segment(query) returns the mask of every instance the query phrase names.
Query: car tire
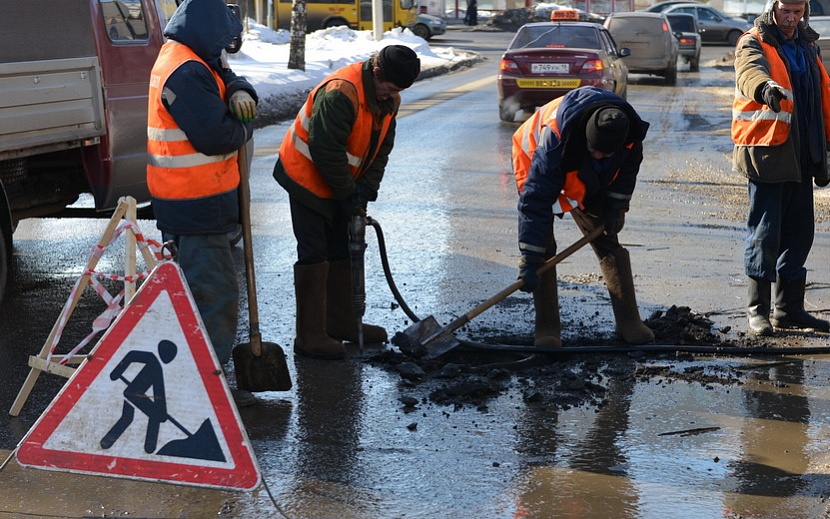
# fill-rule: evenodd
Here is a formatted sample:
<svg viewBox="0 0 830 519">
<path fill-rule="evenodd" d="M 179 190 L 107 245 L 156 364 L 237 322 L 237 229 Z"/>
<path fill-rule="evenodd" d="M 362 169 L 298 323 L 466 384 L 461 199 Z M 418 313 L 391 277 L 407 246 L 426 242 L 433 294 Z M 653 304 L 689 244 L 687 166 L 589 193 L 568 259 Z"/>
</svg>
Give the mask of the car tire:
<svg viewBox="0 0 830 519">
<path fill-rule="evenodd" d="M 699 72 L 699 65 L 700 59 L 699 55 L 691 59 L 689 63 L 691 72 Z"/>
<path fill-rule="evenodd" d="M 411 27 L 411 31 L 417 36 L 423 39 L 428 41 L 431 37 L 430 31 L 426 25 L 422 24 L 416 24 Z"/>
<path fill-rule="evenodd" d="M 727 34 L 727 43 L 732 46 L 735 47 L 742 34 L 742 32 L 735 30 L 736 31 L 732 31 Z"/>
<path fill-rule="evenodd" d="M 675 64 L 671 67 L 665 71 L 665 84 L 668 86 L 673 86 L 677 84 L 677 65 L 675 61 Z"/>
<path fill-rule="evenodd" d="M 514 122 L 515 116 L 515 112 L 509 107 L 509 103 L 499 102 L 499 117 L 501 121 L 508 122 Z"/>
</svg>

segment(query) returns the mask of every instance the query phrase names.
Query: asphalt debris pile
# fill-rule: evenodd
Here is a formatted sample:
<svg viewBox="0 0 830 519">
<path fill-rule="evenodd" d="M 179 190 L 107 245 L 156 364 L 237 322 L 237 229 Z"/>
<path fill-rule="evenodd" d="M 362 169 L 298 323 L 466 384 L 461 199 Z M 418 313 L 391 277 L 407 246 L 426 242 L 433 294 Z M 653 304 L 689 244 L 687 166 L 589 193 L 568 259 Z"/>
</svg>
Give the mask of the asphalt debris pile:
<svg viewBox="0 0 830 519">
<path fill-rule="evenodd" d="M 420 404 L 430 403 L 458 408 L 471 407 L 486 410 L 489 401 L 510 392 L 529 405 L 560 409 L 584 405 L 603 406 L 608 384 L 631 383 L 647 379 L 696 381 L 705 384 L 735 384 L 739 377 L 715 374 L 703 369 L 676 369 L 670 363 L 674 361 L 693 361 L 697 357 L 682 352 L 662 353 L 631 351 L 616 353 L 580 353 L 569 347 L 563 354 L 534 353 L 476 349 L 470 341 L 460 340 L 461 345 L 433 359 L 415 356 L 403 333 L 398 333 L 392 339 L 392 344 L 405 346 L 400 349 L 386 349 L 366 361 L 398 375 L 401 401 L 405 408 L 411 410 Z M 655 344 L 690 345 L 739 345 L 726 339 L 730 330 L 714 330 L 712 321 L 684 306 L 673 306 L 653 313 L 645 322 L 655 333 Z M 568 340 L 566 346 L 582 345 L 625 346 L 622 342 L 596 331 L 593 337 L 587 328 L 586 334 L 574 341 Z M 507 344 L 509 337 L 495 335 L 479 339 L 490 345 Z M 527 337 L 519 337 L 512 344 L 525 344 Z M 665 361 L 657 367 L 649 367 L 656 361 Z"/>
</svg>

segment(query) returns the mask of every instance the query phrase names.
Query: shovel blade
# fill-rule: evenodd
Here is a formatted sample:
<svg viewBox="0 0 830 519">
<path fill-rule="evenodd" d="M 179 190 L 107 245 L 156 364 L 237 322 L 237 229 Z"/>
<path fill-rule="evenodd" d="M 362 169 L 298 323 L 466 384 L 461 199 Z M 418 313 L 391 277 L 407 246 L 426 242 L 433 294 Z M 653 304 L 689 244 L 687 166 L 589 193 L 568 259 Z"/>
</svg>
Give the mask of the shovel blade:
<svg viewBox="0 0 830 519">
<path fill-rule="evenodd" d="M 226 460 L 211 423 L 209 419 L 205 419 L 199 429 L 193 434 L 188 433 L 186 438 L 170 441 L 156 452 L 161 455 L 224 462 Z"/>
<path fill-rule="evenodd" d="M 433 316 L 429 316 L 406 328 L 402 333 L 404 339 L 397 342 L 401 351 L 415 357 L 421 357 L 429 359 L 437 357 L 455 348 L 460 344 L 450 332 L 430 340 L 428 340 L 442 329 L 442 327 Z"/>
<path fill-rule="evenodd" d="M 278 344 L 270 342 L 261 342 L 261 354 L 258 356 L 254 354 L 251 343 L 242 343 L 234 347 L 233 351 L 234 367 L 238 388 L 252 392 L 275 391 L 287 391 L 291 389 L 292 383 L 284 352 Z"/>
</svg>

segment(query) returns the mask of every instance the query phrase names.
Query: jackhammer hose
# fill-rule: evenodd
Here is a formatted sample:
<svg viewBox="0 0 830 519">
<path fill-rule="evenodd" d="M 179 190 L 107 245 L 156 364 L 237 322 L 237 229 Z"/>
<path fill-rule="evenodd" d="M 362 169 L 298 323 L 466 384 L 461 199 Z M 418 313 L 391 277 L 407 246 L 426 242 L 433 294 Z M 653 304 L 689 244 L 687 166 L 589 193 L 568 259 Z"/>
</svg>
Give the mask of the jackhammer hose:
<svg viewBox="0 0 830 519">
<path fill-rule="evenodd" d="M 415 323 L 421 320 L 407 305 L 397 288 L 391 273 L 383 233 L 380 224 L 371 217 L 367 216 L 366 223 L 374 228 L 377 236 L 378 244 L 383 270 L 388 284 L 397 302 L 408 317 Z"/>
<path fill-rule="evenodd" d="M 541 354 L 562 356 L 591 353 L 632 353 L 636 352 L 657 353 L 673 353 L 677 352 L 690 353 L 732 355 L 740 356 L 747 355 L 793 355 L 830 354 L 830 346 L 802 347 L 748 347 L 705 345 L 660 345 L 652 344 L 633 346 L 626 345 L 616 346 L 586 346 L 551 348 L 515 345 L 484 343 L 458 339 L 460 345 L 469 349 L 505 353 L 530 354 Z M 377 221 L 367 216 L 366 223 L 375 229 L 382 265 L 387 282 L 397 302 L 409 318 L 415 323 L 421 320 L 407 305 L 396 286 L 390 270 L 382 229 Z"/>
</svg>

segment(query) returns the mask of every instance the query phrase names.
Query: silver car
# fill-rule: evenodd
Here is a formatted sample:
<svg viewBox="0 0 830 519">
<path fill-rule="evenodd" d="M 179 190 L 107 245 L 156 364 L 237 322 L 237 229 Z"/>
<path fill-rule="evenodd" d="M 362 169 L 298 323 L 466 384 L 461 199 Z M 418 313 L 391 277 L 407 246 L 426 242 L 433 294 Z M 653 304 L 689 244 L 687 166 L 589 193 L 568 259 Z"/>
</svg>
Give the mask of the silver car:
<svg viewBox="0 0 830 519">
<path fill-rule="evenodd" d="M 673 33 L 666 15 L 662 13 L 640 12 L 620 12 L 609 15 L 604 24 L 618 46 L 630 49 L 630 55 L 623 59 L 630 73 L 639 73 L 663 76 L 667 85 L 675 85 L 677 78 L 677 64 L 679 52 L 678 40 Z"/>
</svg>

